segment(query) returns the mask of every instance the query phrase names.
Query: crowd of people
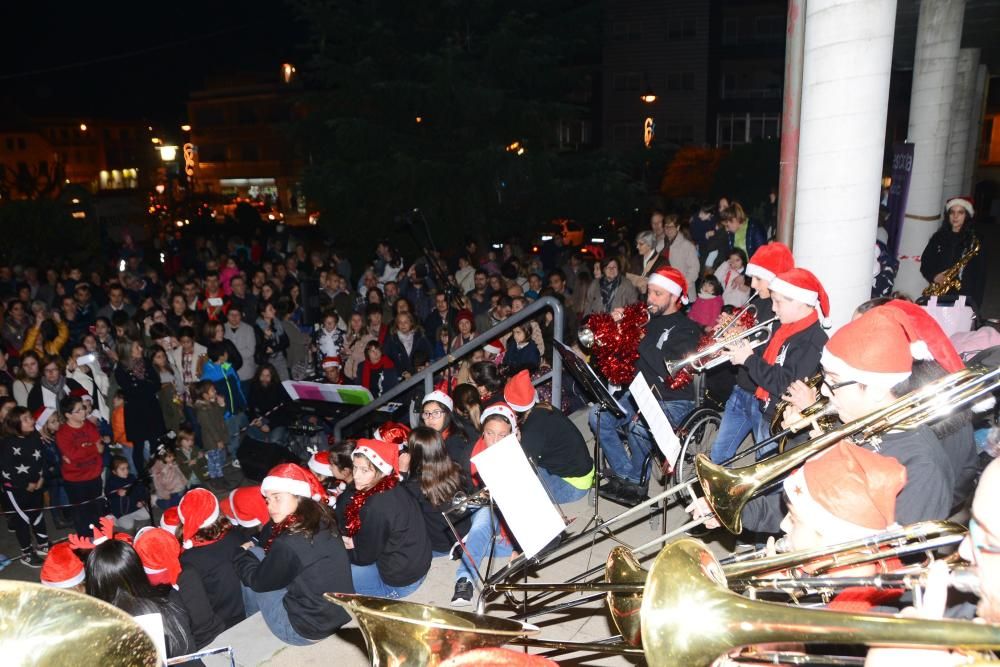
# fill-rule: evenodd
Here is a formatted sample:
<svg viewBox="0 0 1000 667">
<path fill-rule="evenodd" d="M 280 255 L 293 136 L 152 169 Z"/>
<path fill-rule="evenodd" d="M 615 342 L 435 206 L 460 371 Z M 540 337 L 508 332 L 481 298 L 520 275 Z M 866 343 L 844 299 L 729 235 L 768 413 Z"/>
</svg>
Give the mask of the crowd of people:
<svg viewBox="0 0 1000 667">
<path fill-rule="evenodd" d="M 275 637 L 296 646 L 328 638 L 349 618 L 321 593 L 348 592 L 402 599 L 420 588 L 435 558 L 455 560 L 453 606 L 473 604 L 481 561 L 516 554 L 520 547 L 500 514 L 489 506 L 454 509 L 454 499 L 483 489 L 473 458 L 513 433 L 554 503 L 579 501 L 593 487 L 627 505 L 644 499 L 655 455 L 653 437 L 627 392 L 618 394 L 624 417 L 592 409 L 589 423 L 601 447 L 597 462 L 580 431 L 534 380 L 552 365 L 554 326 L 552 311 L 544 311 L 471 352 L 465 345 L 543 296 L 562 303 L 567 343 L 594 313 L 621 319 L 627 306 L 644 302 L 648 315 L 635 364 L 675 428 L 696 407 L 695 387 L 667 375 L 664 362 L 684 358 L 754 295 L 758 320 L 777 318 L 769 343 L 755 349 L 743 341 L 727 347 L 726 401 L 711 457 L 728 463 L 747 436 L 765 442 L 780 399 L 788 424 L 819 397 L 806 380 L 823 371 L 822 391 L 848 423 L 964 365 L 927 313 L 903 299 L 882 296 L 859 306 L 856 319 L 828 338 L 825 328 L 830 306 L 824 286 L 736 202 L 720 201 L 690 215 L 654 210 L 647 229 L 610 243 L 601 258 L 566 247 L 558 236 L 530 255 L 513 242 L 482 253 L 472 239 L 450 256 L 427 255 L 407 264 L 390 242 L 378 243 L 373 261 L 357 272 L 339 250 L 260 236 L 250 241 L 196 237 L 168 261 L 152 262 L 127 238 L 113 276 L 72 267 L 0 266 L 0 407 L 4 515 L 22 550 L 20 564 L 40 569 L 43 584 L 82 590 L 136 615 L 155 611 L 163 616 L 169 656 L 187 654 L 258 610 Z M 981 467 L 967 411 L 936 424 L 888 432 L 876 444 L 842 445 L 786 480 L 784 493 L 758 497 L 742 511 L 742 524 L 761 539 L 787 532 L 800 547 L 904 523 L 948 517 L 971 500 Z M 296 418 L 282 383 L 288 379 L 362 385 L 376 397 L 463 347 L 463 356 L 435 377 L 434 392 L 411 391 L 391 420 L 327 445 L 304 461 L 275 465 L 256 486 L 239 479 L 239 448 L 245 437 L 280 448 Z M 962 198 L 948 201 L 949 220 L 933 241 L 943 264 L 968 250 L 946 234 L 969 235 L 972 203 Z M 977 513 L 979 559 L 999 525 L 985 508 Z M 49 525 L 75 531 L 67 542 L 50 540 Z M 714 523 L 703 500 L 688 509 Z"/>
</svg>

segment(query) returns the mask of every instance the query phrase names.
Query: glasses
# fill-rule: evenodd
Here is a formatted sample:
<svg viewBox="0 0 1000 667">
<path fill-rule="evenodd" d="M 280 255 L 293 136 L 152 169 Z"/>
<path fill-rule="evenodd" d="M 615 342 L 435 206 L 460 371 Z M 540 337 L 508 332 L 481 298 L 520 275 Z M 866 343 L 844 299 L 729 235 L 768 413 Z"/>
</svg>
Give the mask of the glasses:
<svg viewBox="0 0 1000 667">
<path fill-rule="evenodd" d="M 830 384 L 825 378 L 822 384 L 825 389 L 831 394 L 837 390 L 841 388 L 855 384 L 859 383 L 853 380 L 832 384 Z"/>
<path fill-rule="evenodd" d="M 982 525 L 974 518 L 970 518 L 969 523 L 968 535 L 975 551 L 987 554 L 996 555 L 1000 555 L 1000 546 L 996 546 L 988 543 Z"/>
<path fill-rule="evenodd" d="M 435 410 L 431 411 L 425 411 L 420 414 L 425 419 L 437 418 L 445 414 L 444 410 Z"/>
</svg>

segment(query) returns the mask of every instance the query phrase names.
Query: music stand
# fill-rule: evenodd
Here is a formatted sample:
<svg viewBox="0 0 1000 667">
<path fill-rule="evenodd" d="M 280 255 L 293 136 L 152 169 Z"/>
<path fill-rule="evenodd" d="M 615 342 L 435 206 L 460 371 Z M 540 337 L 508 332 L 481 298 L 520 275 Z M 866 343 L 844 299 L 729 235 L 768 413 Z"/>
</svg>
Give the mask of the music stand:
<svg viewBox="0 0 1000 667">
<path fill-rule="evenodd" d="M 554 348 L 562 357 L 563 367 L 583 389 L 587 397 L 597 405 L 596 420 L 598 427 L 594 434 L 595 438 L 593 452 L 595 470 L 594 487 L 594 513 L 582 530 L 587 530 L 592 523 L 603 524 L 599 512 L 601 467 L 600 426 L 602 412 L 607 412 L 617 419 L 625 418 L 626 412 L 586 362 L 561 341 L 553 340 Z"/>
</svg>

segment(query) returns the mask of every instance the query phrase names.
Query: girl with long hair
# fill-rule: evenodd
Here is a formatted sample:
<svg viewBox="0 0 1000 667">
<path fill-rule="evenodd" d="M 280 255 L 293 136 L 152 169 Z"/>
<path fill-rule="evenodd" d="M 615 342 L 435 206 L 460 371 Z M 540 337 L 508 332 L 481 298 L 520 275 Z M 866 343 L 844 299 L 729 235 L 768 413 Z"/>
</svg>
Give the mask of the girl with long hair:
<svg viewBox="0 0 1000 667">
<path fill-rule="evenodd" d="M 30 392 L 39 381 L 41 370 L 41 360 L 38 354 L 33 351 L 29 351 L 21 355 L 20 360 L 20 364 L 18 368 L 13 386 L 13 397 L 19 406 L 26 407 Z"/>
<path fill-rule="evenodd" d="M 425 426 L 418 426 L 411 432 L 407 443 L 411 457 L 409 475 L 404 486 L 416 499 L 423 513 L 424 522 L 434 557 L 448 555 L 454 543 L 454 536 L 442 512 L 452 507 L 453 500 L 458 492 L 467 493 L 471 492 L 471 480 L 449 456 L 439 433 Z M 454 523 L 461 536 L 468 532 L 471 517 L 467 516 Z"/>
<path fill-rule="evenodd" d="M 464 471 L 468 473 L 470 464 L 469 459 L 474 441 L 474 434 L 471 438 L 463 428 L 461 424 L 456 423 L 453 415 L 454 403 L 451 397 L 439 390 L 435 390 L 425 396 L 422 403 L 421 420 L 421 425 L 429 427 L 439 433 L 443 441 L 449 457 Z"/>
</svg>

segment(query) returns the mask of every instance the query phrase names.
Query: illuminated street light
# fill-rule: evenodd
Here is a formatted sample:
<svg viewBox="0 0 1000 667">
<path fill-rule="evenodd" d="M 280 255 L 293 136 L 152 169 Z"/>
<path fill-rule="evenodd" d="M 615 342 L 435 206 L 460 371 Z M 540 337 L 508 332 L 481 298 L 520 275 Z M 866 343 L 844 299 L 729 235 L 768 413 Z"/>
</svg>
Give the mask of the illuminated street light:
<svg viewBox="0 0 1000 667">
<path fill-rule="evenodd" d="M 640 97 L 641 101 L 647 104 L 651 104 L 656 102 L 657 97 L 651 88 L 648 88 L 646 92 Z"/>
<path fill-rule="evenodd" d="M 173 145 L 162 145 L 157 149 L 160 153 L 161 159 L 165 162 L 171 162 L 175 160 L 177 155 L 178 147 Z"/>
<path fill-rule="evenodd" d="M 191 125 L 187 124 L 181 124 L 180 129 L 184 132 L 190 132 L 191 130 Z"/>
<path fill-rule="evenodd" d="M 86 132 L 88 128 L 86 124 L 85 123 L 81 123 L 79 127 L 81 132 Z"/>
<path fill-rule="evenodd" d="M 161 142 L 161 140 L 157 137 L 152 137 L 151 139 L 151 143 L 156 144 L 160 144 Z"/>
<path fill-rule="evenodd" d="M 163 194 L 165 190 L 165 185 L 161 183 L 155 186 L 155 189 L 157 193 L 162 195 Z"/>
<path fill-rule="evenodd" d="M 296 73 L 296 69 L 295 66 L 289 63 L 283 63 L 281 67 L 282 77 L 285 83 L 290 83 Z"/>
</svg>

